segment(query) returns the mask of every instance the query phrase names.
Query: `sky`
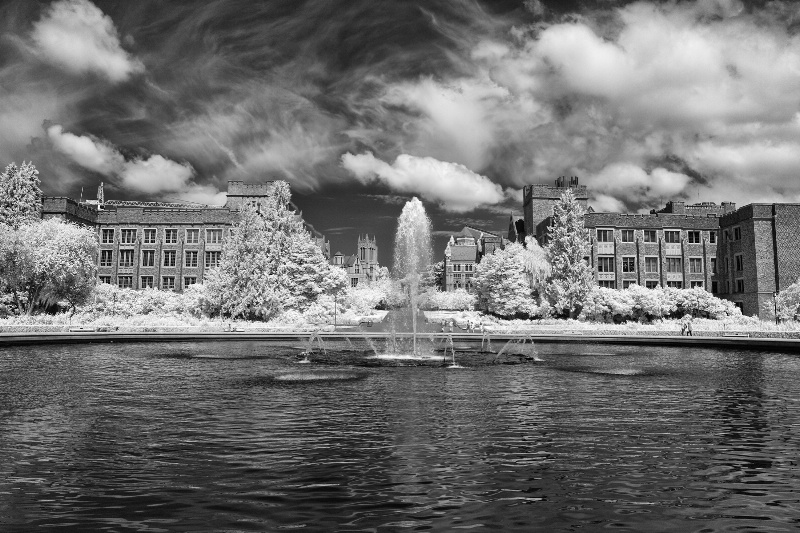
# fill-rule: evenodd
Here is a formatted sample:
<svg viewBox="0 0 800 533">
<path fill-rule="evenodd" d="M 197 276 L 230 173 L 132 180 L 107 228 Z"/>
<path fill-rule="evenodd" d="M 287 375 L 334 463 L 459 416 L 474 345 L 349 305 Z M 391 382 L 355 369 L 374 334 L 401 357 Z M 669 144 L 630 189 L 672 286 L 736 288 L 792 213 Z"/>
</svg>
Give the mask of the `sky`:
<svg viewBox="0 0 800 533">
<path fill-rule="evenodd" d="M 305 219 L 330 238 L 333 252 L 354 253 L 359 233 L 377 234 L 382 264 L 389 264 L 397 217 L 408 198 L 421 197 L 433 222 L 438 260 L 447 235 L 467 224 L 505 232 L 511 213 L 521 216 L 521 188 L 529 183 L 552 183 L 558 176 L 576 176 L 589 187 L 594 210 L 644 213 L 669 201 L 800 202 L 800 2 L 758 0 L 700 0 L 696 1 L 548 0 L 264 0 L 4 0 L 0 6 L 0 164 L 32 160 L 39 170 L 44 194 L 94 198 L 98 183 L 106 183 L 106 198 L 223 203 L 227 180 L 288 180 Z"/>
</svg>

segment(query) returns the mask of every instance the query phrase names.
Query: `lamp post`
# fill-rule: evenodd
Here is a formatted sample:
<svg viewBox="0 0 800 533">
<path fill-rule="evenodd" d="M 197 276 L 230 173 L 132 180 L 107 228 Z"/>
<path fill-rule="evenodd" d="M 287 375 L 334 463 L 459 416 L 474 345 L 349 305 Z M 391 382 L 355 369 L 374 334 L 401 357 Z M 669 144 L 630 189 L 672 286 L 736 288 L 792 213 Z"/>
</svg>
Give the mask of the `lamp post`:
<svg viewBox="0 0 800 533">
<path fill-rule="evenodd" d="M 777 312 L 777 298 L 779 294 L 779 290 L 777 290 L 773 292 L 774 309 L 775 319 L 776 326 L 778 323 L 779 325 L 779 320 Z"/>
</svg>

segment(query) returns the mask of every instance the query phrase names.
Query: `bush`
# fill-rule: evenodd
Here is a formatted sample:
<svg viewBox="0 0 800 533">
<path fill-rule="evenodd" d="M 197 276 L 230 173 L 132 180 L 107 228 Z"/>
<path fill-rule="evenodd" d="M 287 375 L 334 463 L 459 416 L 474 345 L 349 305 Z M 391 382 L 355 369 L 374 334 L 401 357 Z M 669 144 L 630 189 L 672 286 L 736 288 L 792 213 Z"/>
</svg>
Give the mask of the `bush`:
<svg viewBox="0 0 800 533">
<path fill-rule="evenodd" d="M 454 291 L 448 292 L 443 292 L 435 289 L 430 290 L 423 294 L 422 303 L 423 301 L 423 307 L 434 310 L 458 310 L 465 311 L 474 309 L 477 302 L 477 297 L 460 287 Z"/>
</svg>

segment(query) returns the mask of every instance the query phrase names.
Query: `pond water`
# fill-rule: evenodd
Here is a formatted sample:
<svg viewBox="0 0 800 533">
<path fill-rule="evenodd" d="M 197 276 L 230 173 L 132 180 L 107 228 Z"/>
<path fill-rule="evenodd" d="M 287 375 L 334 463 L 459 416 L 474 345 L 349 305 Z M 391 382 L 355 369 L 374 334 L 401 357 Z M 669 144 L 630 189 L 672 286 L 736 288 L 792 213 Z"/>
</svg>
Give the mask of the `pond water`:
<svg viewBox="0 0 800 533">
<path fill-rule="evenodd" d="M 27 531 L 35 528 L 86 531 L 409 531 L 474 529 L 495 531 L 616 530 L 644 531 L 780 531 L 800 527 L 800 394 L 800 358 L 788 354 L 639 347 L 539 345 L 542 362 L 457 369 L 430 367 L 365 368 L 296 363 L 299 349 L 255 343 L 108 344 L 0 348 L 0 531 Z"/>
</svg>

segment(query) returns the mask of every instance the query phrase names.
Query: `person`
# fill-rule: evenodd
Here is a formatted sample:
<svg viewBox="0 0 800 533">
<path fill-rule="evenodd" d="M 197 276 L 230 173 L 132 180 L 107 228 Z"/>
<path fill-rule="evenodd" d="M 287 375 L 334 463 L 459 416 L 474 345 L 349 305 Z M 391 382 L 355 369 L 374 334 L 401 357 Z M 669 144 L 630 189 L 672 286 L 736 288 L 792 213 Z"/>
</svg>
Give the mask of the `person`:
<svg viewBox="0 0 800 533">
<path fill-rule="evenodd" d="M 686 324 L 687 336 L 693 336 L 692 323 L 692 317 L 690 316 L 689 315 Z"/>
</svg>

